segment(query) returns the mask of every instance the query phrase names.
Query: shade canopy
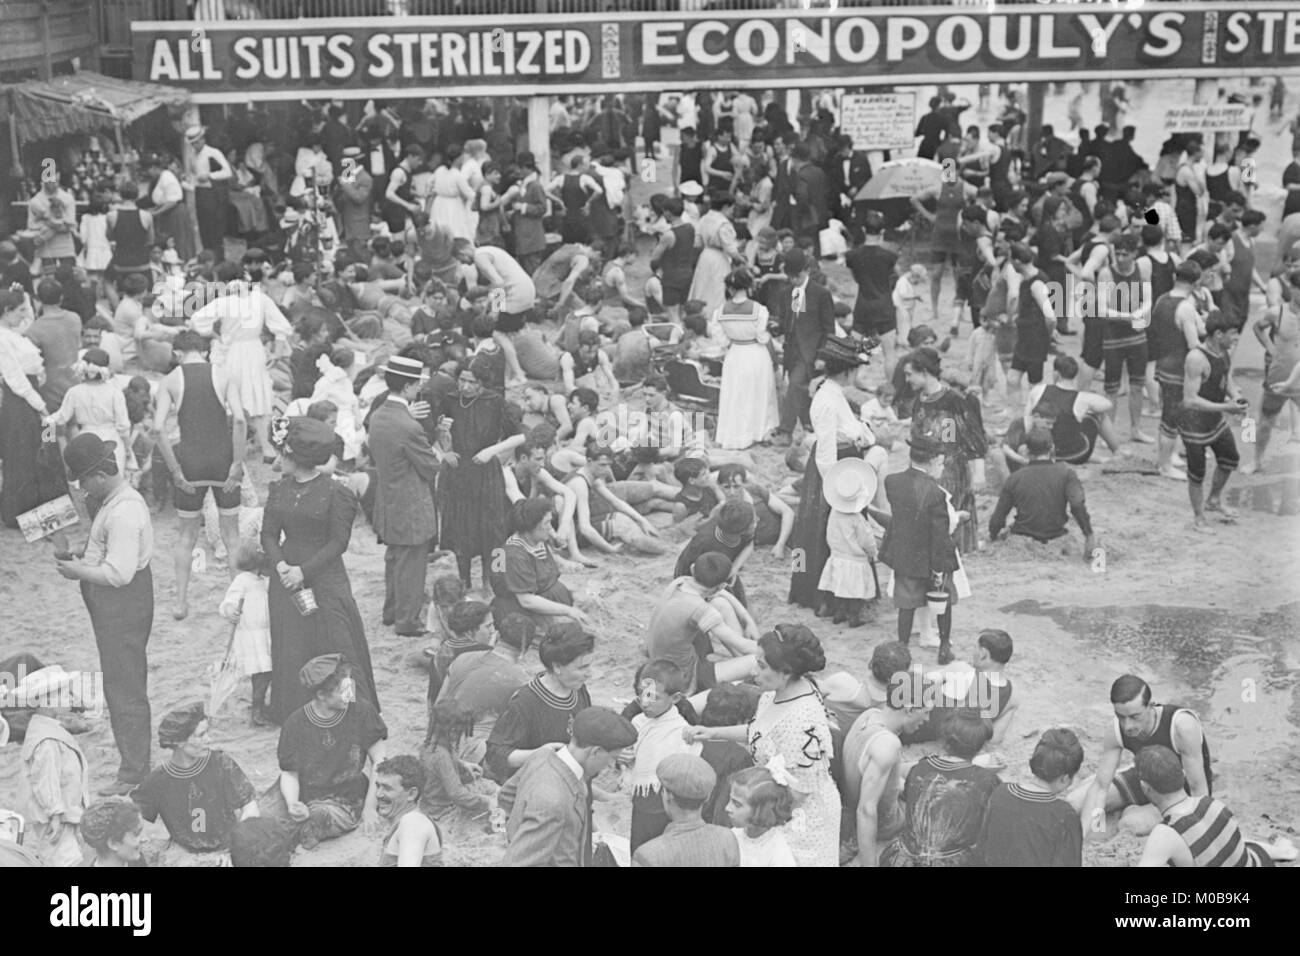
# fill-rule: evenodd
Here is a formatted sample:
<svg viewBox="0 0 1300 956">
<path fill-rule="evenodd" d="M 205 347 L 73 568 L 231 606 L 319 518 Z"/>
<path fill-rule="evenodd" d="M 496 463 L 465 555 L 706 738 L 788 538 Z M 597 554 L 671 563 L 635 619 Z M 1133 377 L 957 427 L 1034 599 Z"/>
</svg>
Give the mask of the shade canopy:
<svg viewBox="0 0 1300 956">
<path fill-rule="evenodd" d="M 18 139 L 28 142 L 74 133 L 95 131 L 131 123 L 163 106 L 183 106 L 191 100 L 185 89 L 110 77 L 86 70 L 69 75 L 17 84 L 7 89 Z"/>
</svg>

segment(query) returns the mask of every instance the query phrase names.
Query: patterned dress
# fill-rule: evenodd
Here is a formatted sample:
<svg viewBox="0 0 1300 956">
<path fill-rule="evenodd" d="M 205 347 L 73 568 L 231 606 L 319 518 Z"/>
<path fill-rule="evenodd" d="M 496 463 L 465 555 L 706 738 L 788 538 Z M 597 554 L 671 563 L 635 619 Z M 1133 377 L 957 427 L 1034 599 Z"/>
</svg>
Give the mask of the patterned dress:
<svg viewBox="0 0 1300 956">
<path fill-rule="evenodd" d="M 802 867 L 838 867 L 841 799 L 830 772 L 833 744 L 826 711 L 818 691 L 812 691 L 777 704 L 774 692 L 766 692 L 759 699 L 755 716 L 748 728 L 749 746 L 757 765 L 765 765 L 775 756 L 781 756 L 797 797 L 795 817 L 781 829 L 798 865 Z"/>
</svg>

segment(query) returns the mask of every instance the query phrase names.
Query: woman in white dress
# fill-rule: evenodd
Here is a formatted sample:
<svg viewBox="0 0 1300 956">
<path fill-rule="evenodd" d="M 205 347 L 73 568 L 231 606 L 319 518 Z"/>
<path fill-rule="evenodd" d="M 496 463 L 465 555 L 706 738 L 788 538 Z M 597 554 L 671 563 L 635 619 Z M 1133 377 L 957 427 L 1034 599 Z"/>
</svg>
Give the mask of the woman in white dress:
<svg viewBox="0 0 1300 956">
<path fill-rule="evenodd" d="M 156 234 L 161 244 L 170 239 L 174 242 L 175 250 L 182 261 L 187 261 L 196 254 L 195 229 L 180 178 L 181 164 L 175 156 L 161 155 L 150 161 L 149 174 L 156 177 L 151 193 L 153 205 L 150 211 L 154 219 Z"/>
<path fill-rule="evenodd" d="M 469 185 L 473 195 L 477 196 L 484 182 L 483 167 L 489 160 L 486 141 L 480 139 L 471 139 L 464 143 L 462 155 L 459 162 L 459 169 Z M 480 215 L 474 208 L 474 203 L 471 199 L 469 215 L 474 231 L 471 235 L 471 239 L 476 236 Z"/>
<path fill-rule="evenodd" d="M 721 307 L 726 298 L 725 280 L 735 267 L 744 265 L 735 230 L 730 219 L 735 200 L 732 195 L 715 193 L 711 197 L 709 210 L 700 219 L 695 228 L 697 245 L 701 248 L 687 300 L 698 299 L 705 303 L 704 314 L 711 315 Z"/>
<path fill-rule="evenodd" d="M 683 732 L 688 743 L 700 740 L 729 740 L 747 743 L 757 765 L 768 766 L 778 757 L 795 802 L 792 819 L 781 828 L 798 867 L 838 867 L 841 797 L 829 770 L 833 749 L 829 720 L 820 690 L 809 675 L 822 670 L 827 662 L 820 642 L 810 629 L 799 625 L 780 625 L 759 639 L 757 683 L 762 691 L 754 718 L 747 726 L 723 727 L 693 727 Z"/>
<path fill-rule="evenodd" d="M 759 108 L 758 102 L 746 91 L 740 91 L 732 101 L 731 107 L 734 120 L 734 127 L 736 142 L 741 153 L 747 152 L 749 143 L 752 139 Z"/>
<path fill-rule="evenodd" d="M 718 310 L 714 318 L 729 342 L 723 365 L 717 424 L 716 441 L 722 449 L 743 450 L 764 439 L 779 426 L 779 407 L 772 359 L 767 347 L 769 336 L 767 332 L 768 310 L 748 296 L 754 282 L 748 270 L 739 267 L 729 275 L 725 284 L 728 300 Z"/>
<path fill-rule="evenodd" d="M 475 236 L 475 225 L 471 219 L 471 206 L 474 196 L 474 192 L 461 169 L 454 165 L 458 156 L 454 148 L 449 148 L 446 155 L 434 171 L 432 187 L 432 200 L 429 210 L 430 222 L 444 227 L 456 238 L 463 238 L 472 242 Z"/>
<path fill-rule="evenodd" d="M 263 332 L 269 332 L 274 336 L 277 355 L 288 355 L 293 328 L 279 308 L 261 289 L 238 280 L 228 281 L 228 293 L 196 311 L 191 318 L 191 325 L 212 320 L 217 336 L 212 349 L 212 363 L 224 367 L 231 383 L 237 390 L 245 416 L 258 438 L 265 462 L 274 461 L 276 453 L 268 438 L 270 418 L 274 409 L 272 380 L 269 370 L 269 358 L 262 340 Z M 218 270 L 219 280 L 226 271 Z"/>
</svg>

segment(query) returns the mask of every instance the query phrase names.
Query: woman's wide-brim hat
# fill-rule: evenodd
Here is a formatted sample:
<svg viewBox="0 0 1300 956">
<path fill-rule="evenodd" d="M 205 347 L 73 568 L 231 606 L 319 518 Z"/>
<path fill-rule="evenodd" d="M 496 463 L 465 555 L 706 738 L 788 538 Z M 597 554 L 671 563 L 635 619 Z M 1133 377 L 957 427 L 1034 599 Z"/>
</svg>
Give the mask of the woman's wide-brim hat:
<svg viewBox="0 0 1300 956">
<path fill-rule="evenodd" d="M 870 359 L 870 354 L 865 344 L 848 338 L 832 337 L 827 339 L 822 348 L 818 350 L 816 357 L 823 362 L 832 361 L 853 365 L 863 365 L 868 363 Z"/>
<path fill-rule="evenodd" d="M 836 462 L 827 473 L 823 486 L 823 495 L 833 510 L 844 513 L 859 513 L 874 499 L 878 484 L 878 477 L 874 469 L 861 458 L 845 458 Z"/>
</svg>

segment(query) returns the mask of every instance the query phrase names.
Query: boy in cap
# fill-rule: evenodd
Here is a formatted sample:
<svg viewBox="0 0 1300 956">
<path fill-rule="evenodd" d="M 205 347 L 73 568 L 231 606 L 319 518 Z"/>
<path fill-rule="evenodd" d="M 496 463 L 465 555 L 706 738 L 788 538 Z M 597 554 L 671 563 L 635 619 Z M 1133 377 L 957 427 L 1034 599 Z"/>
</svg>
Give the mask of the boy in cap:
<svg viewBox="0 0 1300 956">
<path fill-rule="evenodd" d="M 632 867 L 739 867 L 739 845 L 729 828 L 703 822 L 701 811 L 717 783 L 716 773 L 704 758 L 688 753 L 679 753 L 664 758 L 655 769 L 661 785 L 661 797 L 670 822 L 662 835 L 642 845 L 633 856 Z"/>
<path fill-rule="evenodd" d="M 742 500 L 724 502 L 719 508 L 716 516 L 705 520 L 679 554 L 672 577 L 678 578 L 690 575 L 692 566 L 699 557 L 708 552 L 719 552 L 731 560 L 731 568 L 727 588 L 742 606 L 747 607 L 745 589 L 739 578 L 740 569 L 752 553 L 757 522 L 754 505 Z"/>
<path fill-rule="evenodd" d="M 161 818 L 171 838 L 159 863 L 168 866 L 221 866 L 236 822 L 260 815 L 255 790 L 238 764 L 222 751 L 208 748 L 209 722 L 202 703 L 197 701 L 168 713 L 159 724 L 158 739 L 161 747 L 172 750 L 172 756 L 152 773 L 130 794 L 145 820 L 151 823 Z"/>
<path fill-rule="evenodd" d="M 283 724 L 277 750 L 281 773 L 276 785 L 266 795 L 269 801 L 268 814 L 296 823 L 301 846 L 312 849 L 322 840 L 335 838 L 355 829 L 365 819 L 377 819 L 374 783 L 364 772 L 367 758 L 373 768 L 382 763 L 388 728 L 371 703 L 357 698 L 355 681 L 339 653 L 315 657 L 300 669 L 299 680 L 314 697 L 288 717 Z"/>
<path fill-rule="evenodd" d="M 498 796 L 498 806 L 508 814 L 506 826 L 508 845 L 503 865 L 514 867 L 578 867 L 590 865 L 592 853 L 590 782 L 615 762 L 620 752 L 636 743 L 637 733 L 631 722 L 606 708 L 588 707 L 575 715 L 570 742 L 549 744 L 528 758 L 517 774 L 508 780 Z"/>
</svg>

